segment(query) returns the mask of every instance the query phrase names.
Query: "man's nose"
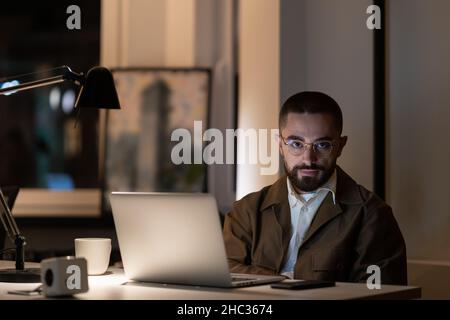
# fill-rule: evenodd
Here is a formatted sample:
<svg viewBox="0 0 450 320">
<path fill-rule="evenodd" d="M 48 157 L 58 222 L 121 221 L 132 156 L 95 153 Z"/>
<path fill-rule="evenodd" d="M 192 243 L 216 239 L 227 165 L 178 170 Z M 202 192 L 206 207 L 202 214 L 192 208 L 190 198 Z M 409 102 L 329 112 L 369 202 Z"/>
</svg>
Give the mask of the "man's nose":
<svg viewBox="0 0 450 320">
<path fill-rule="evenodd" d="M 314 151 L 312 146 L 310 145 L 309 144 L 306 148 L 306 149 L 303 154 L 303 161 L 305 165 L 309 166 L 313 163 L 315 163 L 317 159 L 316 156 L 315 151 Z"/>
</svg>

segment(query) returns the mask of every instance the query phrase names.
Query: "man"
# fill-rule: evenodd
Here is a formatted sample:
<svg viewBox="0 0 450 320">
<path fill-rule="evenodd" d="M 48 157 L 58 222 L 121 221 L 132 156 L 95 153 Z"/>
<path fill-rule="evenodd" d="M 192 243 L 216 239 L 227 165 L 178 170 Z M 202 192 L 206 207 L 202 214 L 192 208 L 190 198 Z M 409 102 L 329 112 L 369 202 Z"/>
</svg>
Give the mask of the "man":
<svg viewBox="0 0 450 320">
<path fill-rule="evenodd" d="M 279 148 L 284 164 L 286 174 L 273 184 L 246 196 L 234 204 L 231 212 L 226 216 L 224 226 L 224 238 L 231 271 L 240 273 L 281 274 L 289 278 L 326 280 L 350 282 L 365 282 L 373 271 L 368 272 L 368 267 L 374 265 L 380 268 L 381 283 L 403 285 L 407 283 L 405 242 L 390 207 L 374 194 L 358 184 L 335 163 L 347 141 L 347 137 L 341 136 L 343 124 L 341 108 L 331 97 L 319 92 L 301 92 L 290 97 L 283 105 L 279 117 Z"/>
</svg>

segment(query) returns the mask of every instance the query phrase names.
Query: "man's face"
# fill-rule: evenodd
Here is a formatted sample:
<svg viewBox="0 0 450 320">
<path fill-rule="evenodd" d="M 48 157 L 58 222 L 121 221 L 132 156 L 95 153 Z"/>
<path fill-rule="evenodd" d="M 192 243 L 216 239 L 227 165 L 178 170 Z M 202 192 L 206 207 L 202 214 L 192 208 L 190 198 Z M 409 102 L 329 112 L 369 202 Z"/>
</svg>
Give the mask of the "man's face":
<svg viewBox="0 0 450 320">
<path fill-rule="evenodd" d="M 304 113 L 289 113 L 284 128 L 281 128 L 281 135 L 279 148 L 284 161 L 285 170 L 293 186 L 297 192 L 307 192 L 314 191 L 325 183 L 333 173 L 336 167 L 336 160 L 341 154 L 342 150 L 346 143 L 347 137 L 340 137 L 339 132 L 335 125 L 333 116 L 325 113 L 310 114 Z M 330 142 L 332 145 L 331 149 L 322 148 L 322 146 L 328 146 Z M 301 151 L 297 147 L 302 145 L 303 142 L 310 145 L 304 145 Z M 316 143 L 316 151 L 313 147 L 312 143 Z M 285 144 L 285 142 L 290 143 L 290 146 Z"/>
</svg>

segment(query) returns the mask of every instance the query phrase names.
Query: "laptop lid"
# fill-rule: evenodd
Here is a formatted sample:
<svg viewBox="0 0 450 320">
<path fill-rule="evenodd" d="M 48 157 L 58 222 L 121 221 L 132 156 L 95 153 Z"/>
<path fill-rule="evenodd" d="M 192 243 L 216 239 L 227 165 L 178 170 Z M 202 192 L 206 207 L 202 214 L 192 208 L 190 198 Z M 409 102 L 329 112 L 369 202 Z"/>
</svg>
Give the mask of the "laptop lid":
<svg viewBox="0 0 450 320">
<path fill-rule="evenodd" d="M 231 287 L 231 280 L 222 235 L 222 229 L 215 199 L 211 194 L 156 193 L 135 193 L 113 192 L 110 196 L 110 201 L 125 273 L 128 279 L 132 280 L 165 283 L 227 287 Z"/>
</svg>

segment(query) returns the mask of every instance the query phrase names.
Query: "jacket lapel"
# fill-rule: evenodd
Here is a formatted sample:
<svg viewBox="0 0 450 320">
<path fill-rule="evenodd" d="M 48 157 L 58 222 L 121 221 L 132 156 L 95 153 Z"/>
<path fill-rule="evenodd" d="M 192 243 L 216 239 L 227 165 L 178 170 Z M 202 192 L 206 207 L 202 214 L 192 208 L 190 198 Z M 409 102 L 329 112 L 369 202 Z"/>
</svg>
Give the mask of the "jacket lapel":
<svg viewBox="0 0 450 320">
<path fill-rule="evenodd" d="M 359 193 L 356 182 L 349 176 L 338 166 L 337 167 L 336 204 L 334 204 L 331 192 L 329 192 L 319 208 L 306 234 L 302 245 L 306 243 L 321 227 L 343 212 L 341 204 L 350 205 L 358 204 L 362 203 L 362 199 Z"/>
<path fill-rule="evenodd" d="M 262 215 L 274 215 L 271 217 L 266 217 L 266 222 L 275 223 L 277 227 L 271 228 L 270 235 L 261 233 L 261 237 L 274 237 L 271 239 L 276 239 L 281 240 L 281 247 L 274 250 L 278 250 L 278 261 L 272 261 L 280 268 L 288 251 L 289 243 L 292 235 L 291 224 L 291 213 L 288 199 L 287 184 L 287 177 L 285 174 L 272 185 L 268 189 L 260 208 Z M 362 203 L 356 182 L 350 177 L 339 167 L 337 167 L 336 205 L 334 204 L 332 194 L 329 192 L 319 208 L 306 234 L 302 245 L 306 243 L 320 229 L 331 220 L 343 213 L 342 205 L 355 204 Z"/>
<path fill-rule="evenodd" d="M 282 255 L 283 259 L 287 253 L 292 232 L 291 227 L 291 214 L 288 200 L 287 189 L 287 177 L 284 175 L 279 179 L 269 188 L 266 196 L 261 206 L 261 212 L 265 215 L 274 215 L 274 221 L 277 226 L 272 229 L 274 233 L 272 236 L 281 240 L 281 248 L 278 249 Z M 260 235 L 264 237 L 266 235 Z"/>
<path fill-rule="evenodd" d="M 282 230 L 281 238 L 282 242 L 282 247 L 280 249 L 283 254 L 283 258 L 287 253 L 289 245 L 290 240 L 292 235 L 291 220 L 291 216 L 289 204 L 285 202 L 280 203 L 280 205 L 273 207 L 276 219 L 280 227 L 279 229 Z"/>
<path fill-rule="evenodd" d="M 315 216 L 305 236 L 303 243 L 304 243 L 316 232 L 325 224 L 341 213 L 342 209 L 339 203 L 334 204 L 332 194 L 333 193 L 329 192 L 323 201 L 315 215 Z"/>
</svg>

